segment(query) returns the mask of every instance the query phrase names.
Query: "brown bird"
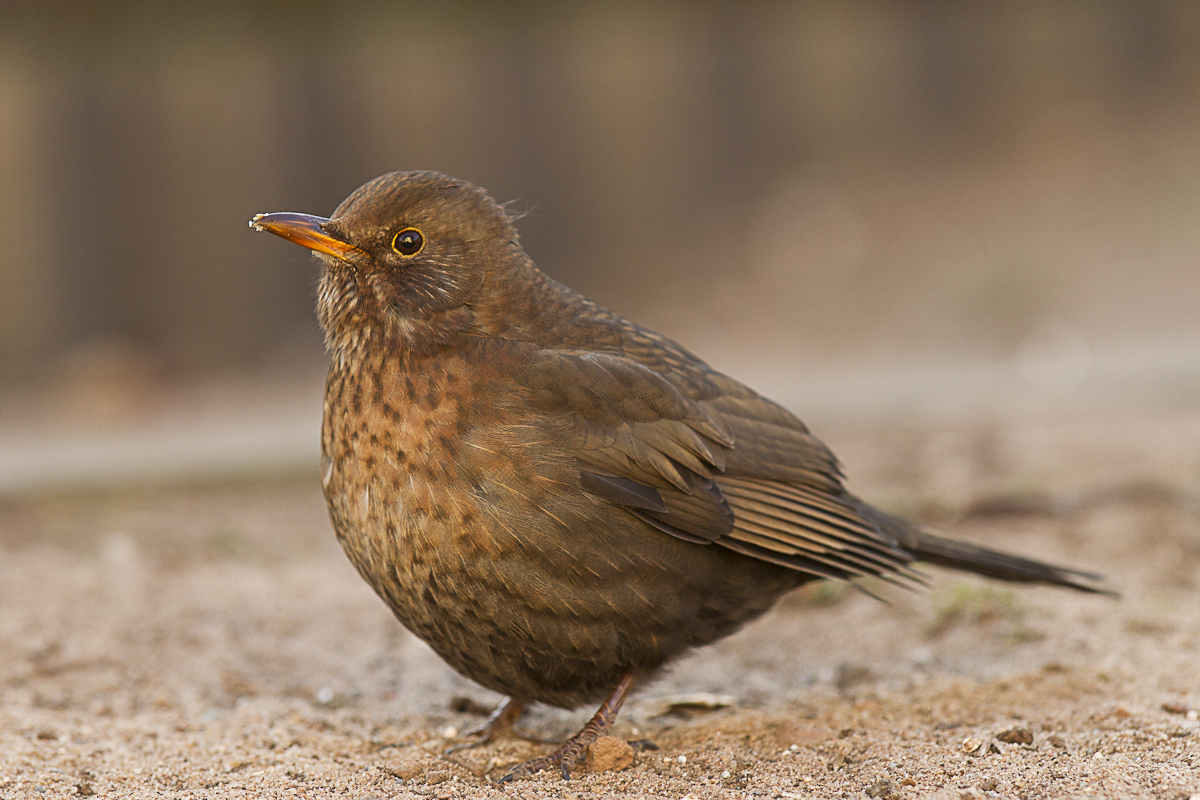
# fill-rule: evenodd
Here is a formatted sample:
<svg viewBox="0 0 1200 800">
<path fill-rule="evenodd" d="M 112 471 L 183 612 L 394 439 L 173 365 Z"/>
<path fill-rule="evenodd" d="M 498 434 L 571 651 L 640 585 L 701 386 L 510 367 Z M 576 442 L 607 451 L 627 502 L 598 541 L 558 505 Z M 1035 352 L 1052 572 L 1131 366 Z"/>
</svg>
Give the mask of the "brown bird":
<svg viewBox="0 0 1200 800">
<path fill-rule="evenodd" d="M 565 708 L 604 700 L 591 722 L 553 753 L 516 767 L 501 780 L 558 765 L 564 778 L 592 741 L 607 731 L 635 682 L 690 649 L 725 637 L 769 609 L 783 593 L 815 580 L 868 577 L 921 582 L 911 564 L 922 561 L 1010 581 L 1044 583 L 1106 594 L 1098 575 L 1045 564 L 939 536 L 874 508 L 846 491 L 837 459 L 792 413 L 704 363 L 679 344 L 601 307 L 539 272 L 519 244 L 512 217 L 481 188 L 432 172 L 396 172 L 371 180 L 350 195 L 329 219 L 290 213 L 257 215 L 250 224 L 316 251 L 322 268 L 316 309 L 332 360 L 326 387 L 322 438 L 323 485 L 334 529 L 349 559 L 405 626 L 463 675 L 511 698 L 485 727 L 480 744 L 506 729 L 531 700 Z"/>
</svg>

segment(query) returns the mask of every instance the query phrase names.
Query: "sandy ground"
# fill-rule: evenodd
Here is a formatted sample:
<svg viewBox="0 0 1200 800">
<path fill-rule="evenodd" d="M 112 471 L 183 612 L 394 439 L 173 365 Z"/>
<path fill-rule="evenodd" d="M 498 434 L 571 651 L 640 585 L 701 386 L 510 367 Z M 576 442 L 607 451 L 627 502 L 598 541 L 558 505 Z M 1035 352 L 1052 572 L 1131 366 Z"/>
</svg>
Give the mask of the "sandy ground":
<svg viewBox="0 0 1200 800">
<path fill-rule="evenodd" d="M 625 770 L 578 774 L 569 784 L 546 774 L 501 789 L 490 782 L 508 765 L 548 749 L 516 739 L 446 757 L 440 752 L 498 699 L 451 672 L 425 646 L 402 630 L 354 573 L 331 538 L 317 480 L 15 498 L 0 503 L 0 797 L 621 797 L 764 798 L 1198 797 L 1200 790 L 1200 412 L 1178 410 L 1019 414 L 912 424 L 848 423 L 820 431 L 847 463 L 853 488 L 883 505 L 978 540 L 1106 573 L 1124 595 L 1120 602 L 1048 589 L 1021 589 L 938 571 L 926 594 L 883 588 L 888 604 L 834 585 L 796 594 L 739 635 L 696 653 L 633 697 L 616 733 L 658 743 Z M 570 734 L 591 713 L 535 709 L 520 726 L 550 739 Z M 729 705 L 705 710 L 671 703 L 698 691 Z"/>
</svg>

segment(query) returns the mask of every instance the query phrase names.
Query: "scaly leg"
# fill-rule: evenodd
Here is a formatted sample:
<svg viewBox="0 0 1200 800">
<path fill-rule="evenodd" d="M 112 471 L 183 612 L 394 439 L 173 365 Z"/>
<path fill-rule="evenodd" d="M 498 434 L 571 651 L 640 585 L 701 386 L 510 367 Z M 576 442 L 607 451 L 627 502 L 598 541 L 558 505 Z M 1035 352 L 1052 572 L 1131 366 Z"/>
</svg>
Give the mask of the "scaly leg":
<svg viewBox="0 0 1200 800">
<path fill-rule="evenodd" d="M 513 768 L 500 779 L 499 783 L 509 782 L 518 777 L 531 776 L 544 769 L 560 765 L 563 780 L 570 780 L 570 770 L 587 751 L 588 747 L 597 739 L 608 732 L 625 700 L 637 680 L 638 675 L 636 671 L 630 671 L 624 676 L 591 719 L 579 733 L 569 739 L 558 749 L 549 755 L 528 761 Z"/>
<path fill-rule="evenodd" d="M 451 746 L 443 751 L 443 755 L 447 755 L 464 750 L 478 747 L 500 739 L 515 736 L 533 741 L 540 741 L 522 735 L 514 731 L 513 724 L 522 712 L 527 704 L 525 700 L 514 698 L 510 698 L 496 708 L 484 723 L 478 728 L 467 732 L 464 736 L 479 736 L 478 740 Z"/>
</svg>

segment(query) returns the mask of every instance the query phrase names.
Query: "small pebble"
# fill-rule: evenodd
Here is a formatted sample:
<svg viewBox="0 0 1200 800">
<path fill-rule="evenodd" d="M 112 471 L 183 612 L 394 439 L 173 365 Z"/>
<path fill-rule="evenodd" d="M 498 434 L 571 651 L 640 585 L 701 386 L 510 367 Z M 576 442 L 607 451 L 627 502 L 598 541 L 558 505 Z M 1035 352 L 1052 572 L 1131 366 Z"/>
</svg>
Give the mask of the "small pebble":
<svg viewBox="0 0 1200 800">
<path fill-rule="evenodd" d="M 996 738 L 1003 743 L 1029 745 L 1033 744 L 1034 738 L 1033 734 L 1029 729 L 1020 727 L 1013 727 L 998 734 Z"/>
<path fill-rule="evenodd" d="M 977 757 L 981 757 L 986 756 L 992 753 L 1001 753 L 1000 749 L 995 740 L 991 738 L 985 740 L 974 737 L 969 737 L 962 742 L 962 750 L 967 753 Z"/>
<path fill-rule="evenodd" d="M 593 773 L 625 769 L 633 763 L 634 757 L 633 748 L 623 739 L 612 736 L 601 736 L 594 742 L 589 747 L 586 759 L 586 770 Z"/>
<path fill-rule="evenodd" d="M 687 757 L 682 755 L 677 758 L 677 762 L 680 764 L 685 764 L 687 761 Z"/>
<path fill-rule="evenodd" d="M 892 781 L 886 778 L 881 778 L 869 786 L 866 790 L 868 796 L 882 800 L 900 800 L 901 796 Z"/>
<path fill-rule="evenodd" d="M 390 766 L 382 767 L 381 770 L 395 779 L 403 781 L 420 777 L 425 774 L 427 764 L 417 760 L 411 761 L 402 761 Z"/>
</svg>

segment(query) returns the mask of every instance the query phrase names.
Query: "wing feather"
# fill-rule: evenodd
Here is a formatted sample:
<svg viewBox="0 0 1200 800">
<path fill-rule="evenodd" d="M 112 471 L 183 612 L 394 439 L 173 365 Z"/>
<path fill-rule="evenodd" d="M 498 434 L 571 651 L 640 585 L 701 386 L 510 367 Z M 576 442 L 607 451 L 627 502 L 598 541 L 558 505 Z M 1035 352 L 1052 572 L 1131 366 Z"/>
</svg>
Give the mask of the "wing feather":
<svg viewBox="0 0 1200 800">
<path fill-rule="evenodd" d="M 579 468 L 580 488 L 601 500 L 619 505 L 654 529 L 699 545 L 712 544 L 817 576 L 847 579 L 867 575 L 921 579 L 905 565 L 913 558 L 871 518 L 866 517 L 842 487 L 840 467 L 831 452 L 790 413 L 729 378 L 711 371 L 660 372 L 624 354 L 588 351 L 541 350 L 523 378 L 533 404 L 546 416 L 557 420 Z"/>
</svg>

